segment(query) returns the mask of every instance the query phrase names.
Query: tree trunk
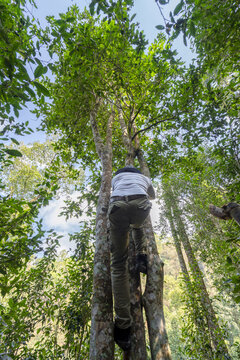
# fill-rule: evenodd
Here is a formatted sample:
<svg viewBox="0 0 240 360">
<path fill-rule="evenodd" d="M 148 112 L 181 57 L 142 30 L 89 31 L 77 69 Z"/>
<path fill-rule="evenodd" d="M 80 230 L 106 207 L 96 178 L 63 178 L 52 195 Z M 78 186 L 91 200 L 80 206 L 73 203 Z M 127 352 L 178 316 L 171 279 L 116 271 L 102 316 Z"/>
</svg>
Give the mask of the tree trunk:
<svg viewBox="0 0 240 360">
<path fill-rule="evenodd" d="M 181 213 L 178 207 L 173 191 L 169 188 L 169 195 L 171 199 L 172 206 L 174 218 L 177 226 L 178 235 L 183 245 L 185 252 L 187 256 L 190 268 L 195 279 L 201 291 L 201 302 L 207 319 L 209 332 L 211 336 L 211 339 L 214 351 L 217 355 L 219 359 L 231 359 L 228 350 L 224 341 L 222 332 L 219 326 L 218 321 L 206 288 L 201 270 L 200 269 L 196 258 L 193 251 L 181 217 Z"/>
<path fill-rule="evenodd" d="M 145 229 L 148 241 L 148 257 L 149 261 L 147 281 L 143 299 L 144 309 L 145 309 L 148 327 L 149 337 L 151 352 L 151 360 L 167 360 L 171 359 L 171 356 L 166 329 L 163 307 L 163 294 L 164 274 L 163 267 L 164 265 L 160 258 L 158 253 L 154 235 L 150 218 L 149 217 Z"/>
<path fill-rule="evenodd" d="M 136 270 L 136 264 L 135 247 L 133 239 L 130 233 L 129 256 L 129 271 L 131 302 L 131 314 L 133 319 L 132 332 L 132 336 L 131 340 L 132 344 L 129 360 L 147 360 L 146 344 L 145 333 L 144 329 L 145 329 L 143 318 L 142 307 L 142 295 L 140 277 L 139 273 Z"/>
<path fill-rule="evenodd" d="M 146 287 L 144 294 L 144 300 L 143 302 L 146 314 L 147 320 L 152 360 L 171 360 L 171 355 L 165 323 L 163 304 L 163 290 L 164 278 L 163 263 L 159 256 L 150 217 L 149 216 L 145 229 L 148 242 L 148 253 L 149 263 Z M 137 154 L 141 170 L 144 175 L 150 177 L 150 172 L 142 152 L 139 148 Z"/>
<path fill-rule="evenodd" d="M 170 225 L 170 227 L 174 242 L 178 258 L 184 281 L 187 294 L 187 298 L 189 303 L 191 307 L 191 310 L 193 314 L 193 320 L 197 330 L 201 337 L 202 348 L 204 355 L 208 360 L 213 359 L 213 353 L 211 345 L 211 338 L 210 340 L 208 334 L 206 331 L 206 323 L 205 319 L 199 316 L 200 311 L 198 302 L 196 296 L 196 292 L 194 289 L 187 267 L 183 254 L 182 249 L 181 242 L 178 235 L 174 222 L 173 212 L 171 204 L 171 197 L 170 199 L 167 192 L 164 188 L 164 199 L 166 207 L 165 213 Z"/>
<path fill-rule="evenodd" d="M 90 344 L 90 360 L 114 360 L 113 322 L 112 315 L 113 314 L 110 263 L 110 247 L 107 229 L 107 214 L 110 197 L 112 173 L 112 132 L 113 112 L 109 117 L 107 134 L 106 139 L 106 144 L 104 145 L 99 133 L 96 123 L 97 110 L 95 108 L 91 114 L 91 123 L 96 149 L 101 160 L 102 168 L 102 177 L 97 208 L 96 219 L 96 233 L 95 252 L 94 263 L 93 286 L 92 313 Z"/>
</svg>

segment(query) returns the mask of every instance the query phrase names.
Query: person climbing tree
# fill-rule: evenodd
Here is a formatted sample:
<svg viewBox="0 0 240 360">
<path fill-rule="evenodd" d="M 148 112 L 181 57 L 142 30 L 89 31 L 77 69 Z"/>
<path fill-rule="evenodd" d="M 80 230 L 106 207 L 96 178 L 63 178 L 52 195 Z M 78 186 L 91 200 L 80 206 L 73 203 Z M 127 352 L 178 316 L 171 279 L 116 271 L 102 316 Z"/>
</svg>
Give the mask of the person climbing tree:
<svg viewBox="0 0 240 360">
<path fill-rule="evenodd" d="M 125 351 L 131 350 L 131 330 L 132 320 L 130 312 L 130 295 L 127 264 L 128 256 L 129 232 L 131 229 L 136 251 L 136 261 L 137 271 L 147 274 L 147 267 L 148 263 L 147 258 L 146 239 L 144 233 L 144 222 L 149 214 L 152 205 L 149 199 L 155 199 L 155 194 L 151 180 L 142 174 L 141 171 L 132 166 L 127 166 L 118 170 L 112 180 L 112 194 L 110 200 L 109 211 L 108 211 L 110 226 L 111 251 L 112 255 L 111 267 L 112 285 L 114 298 L 115 310 L 114 339 L 117 344 Z"/>
</svg>

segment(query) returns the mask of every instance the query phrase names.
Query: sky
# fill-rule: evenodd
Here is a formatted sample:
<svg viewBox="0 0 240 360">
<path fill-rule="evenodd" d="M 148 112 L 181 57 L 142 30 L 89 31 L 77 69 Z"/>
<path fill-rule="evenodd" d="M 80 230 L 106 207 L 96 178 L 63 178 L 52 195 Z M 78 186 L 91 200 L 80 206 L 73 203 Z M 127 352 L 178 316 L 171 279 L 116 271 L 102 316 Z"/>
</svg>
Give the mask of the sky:
<svg viewBox="0 0 240 360">
<path fill-rule="evenodd" d="M 165 25 L 155 0 L 135 0 L 135 5 L 132 12 L 137 14 L 134 21 L 139 23 L 140 30 L 143 30 L 149 43 L 153 42 L 158 33 L 159 30 L 156 29 L 156 25 Z M 64 199 L 59 199 L 51 202 L 48 206 L 42 209 L 40 215 L 43 219 L 44 225 L 48 228 L 53 228 L 63 236 L 61 243 L 61 249 L 67 249 L 72 246 L 68 241 L 67 233 L 77 231 L 78 227 L 78 219 L 70 219 L 66 222 L 63 217 L 59 217 L 59 213 L 64 203 Z M 36 0 L 37 8 L 28 8 L 35 17 L 39 19 L 40 23 L 43 28 L 47 25 L 46 16 L 51 15 L 58 17 L 58 14 L 66 12 L 69 7 L 75 4 L 79 6 L 81 10 L 89 6 L 91 0 Z M 182 39 L 180 35 L 174 43 L 174 48 L 177 49 L 179 55 L 188 65 L 194 56 L 194 55 L 183 43 Z M 40 120 L 37 120 L 31 112 L 28 109 L 21 111 L 19 120 L 25 121 L 28 120 L 31 127 L 35 130 L 39 125 Z M 24 141 L 24 143 L 28 143 L 36 141 L 44 141 L 46 136 L 43 132 L 36 132 L 33 134 L 22 138 L 18 138 L 19 141 Z M 162 7 L 165 17 L 175 8 L 179 1 L 180 0 L 170 0 L 170 4 Z M 155 201 L 152 208 L 151 215 L 153 223 L 157 223 L 158 219 L 158 207 Z M 72 196 L 78 196 L 76 194 Z"/>
</svg>

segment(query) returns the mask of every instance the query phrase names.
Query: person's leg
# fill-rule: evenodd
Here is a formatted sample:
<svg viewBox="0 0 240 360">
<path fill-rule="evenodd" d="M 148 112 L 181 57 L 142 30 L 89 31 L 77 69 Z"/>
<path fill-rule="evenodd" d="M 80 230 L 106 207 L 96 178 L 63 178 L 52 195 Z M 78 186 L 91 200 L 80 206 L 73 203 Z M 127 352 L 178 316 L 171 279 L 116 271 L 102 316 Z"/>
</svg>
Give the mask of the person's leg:
<svg viewBox="0 0 240 360">
<path fill-rule="evenodd" d="M 135 200 L 131 202 L 131 220 L 130 218 L 131 223 L 133 239 L 135 244 L 136 252 L 138 254 L 146 254 L 147 250 L 147 242 L 146 237 L 144 231 L 144 224 L 146 219 L 150 212 L 151 206 L 151 205 L 150 201 L 146 198 L 141 198 Z"/>
<path fill-rule="evenodd" d="M 132 226 L 132 233 L 133 239 L 135 244 L 136 254 L 146 254 L 147 250 L 147 240 L 144 231 L 144 225 L 142 225 L 138 227 L 136 227 L 136 224 Z"/>
<path fill-rule="evenodd" d="M 127 204 L 124 202 L 117 202 L 110 205 L 109 219 L 110 221 L 110 237 L 112 245 L 112 258 L 111 267 L 112 285 L 114 298 L 115 316 L 115 325 L 121 329 L 126 329 L 130 327 L 132 322 L 130 311 L 130 294 L 128 274 L 128 255 L 129 233 L 130 226 L 127 214 Z"/>
<path fill-rule="evenodd" d="M 149 214 L 150 213 L 151 205 L 150 201 L 146 198 L 141 198 L 134 201 L 131 206 L 131 220 L 132 234 L 135 245 L 136 253 L 136 268 L 137 272 L 141 272 L 142 273 L 147 274 L 148 269 L 147 248 L 147 240 L 144 231 L 144 227 L 145 221 Z"/>
</svg>

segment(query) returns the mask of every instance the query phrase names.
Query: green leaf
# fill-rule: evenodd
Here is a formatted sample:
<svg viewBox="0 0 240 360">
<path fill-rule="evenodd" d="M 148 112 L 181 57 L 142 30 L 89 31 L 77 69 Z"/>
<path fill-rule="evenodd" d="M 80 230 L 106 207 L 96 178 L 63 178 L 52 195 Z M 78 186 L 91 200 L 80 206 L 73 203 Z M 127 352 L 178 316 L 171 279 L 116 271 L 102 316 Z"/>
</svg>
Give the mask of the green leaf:
<svg viewBox="0 0 240 360">
<path fill-rule="evenodd" d="M 60 25 L 60 26 L 65 24 L 65 20 L 61 19 L 57 19 L 56 21 L 55 19 L 55 23 L 58 25 Z"/>
<path fill-rule="evenodd" d="M 159 30 L 161 30 L 165 29 L 165 26 L 161 25 L 157 25 L 156 28 Z"/>
<path fill-rule="evenodd" d="M 75 18 L 76 17 L 70 17 L 66 19 L 66 22 L 74 22 Z"/>
<path fill-rule="evenodd" d="M 16 139 L 12 138 L 11 137 L 12 142 L 16 144 L 17 145 L 21 145 L 19 143 Z"/>
<path fill-rule="evenodd" d="M 16 157 L 22 157 L 22 153 L 19 151 L 15 149 L 4 149 L 5 152 L 10 155 Z"/>
<path fill-rule="evenodd" d="M 175 23 L 174 17 L 173 16 L 171 11 L 170 13 L 170 18 L 173 24 L 174 23 Z"/>
<path fill-rule="evenodd" d="M 39 93 L 41 93 L 46 96 L 50 96 L 50 94 L 47 88 L 43 86 L 43 85 L 36 81 L 33 81 L 33 82 L 37 89 Z"/>
<path fill-rule="evenodd" d="M 42 65 L 41 61 L 37 58 L 35 58 L 35 60 L 38 65 Z M 34 63 L 34 62 L 33 61 L 33 63 Z"/>
<path fill-rule="evenodd" d="M 190 33 L 193 37 L 194 35 L 195 37 L 196 31 L 195 25 L 193 21 L 191 21 L 189 27 Z"/>
<path fill-rule="evenodd" d="M 236 303 L 240 303 L 240 296 L 237 296 L 235 299 Z"/>
<path fill-rule="evenodd" d="M 176 15 L 180 12 L 184 4 L 184 3 L 182 0 L 175 8 L 173 14 Z"/>
<path fill-rule="evenodd" d="M 30 78 L 27 71 L 25 67 L 20 60 L 19 60 L 17 64 L 18 67 L 20 72 L 24 77 L 26 80 L 30 81 Z"/>
<path fill-rule="evenodd" d="M 39 64 L 36 68 L 34 72 L 34 73 L 35 78 L 38 78 L 39 77 L 47 72 L 47 67 L 45 67 L 41 64 Z"/>
<path fill-rule="evenodd" d="M 94 12 L 95 2 L 92 2 L 89 7 L 90 13 L 92 17 L 94 14 Z"/>
<path fill-rule="evenodd" d="M 17 106 L 13 106 L 14 113 L 16 117 L 19 117 L 19 112 L 17 108 L 15 107 Z"/>
<path fill-rule="evenodd" d="M 130 19 L 130 21 L 134 21 L 133 20 L 136 16 L 136 14 L 133 14 Z"/>
<path fill-rule="evenodd" d="M 35 97 L 35 93 L 34 92 L 29 86 L 25 86 L 25 90 L 28 92 L 31 97 Z"/>
</svg>

